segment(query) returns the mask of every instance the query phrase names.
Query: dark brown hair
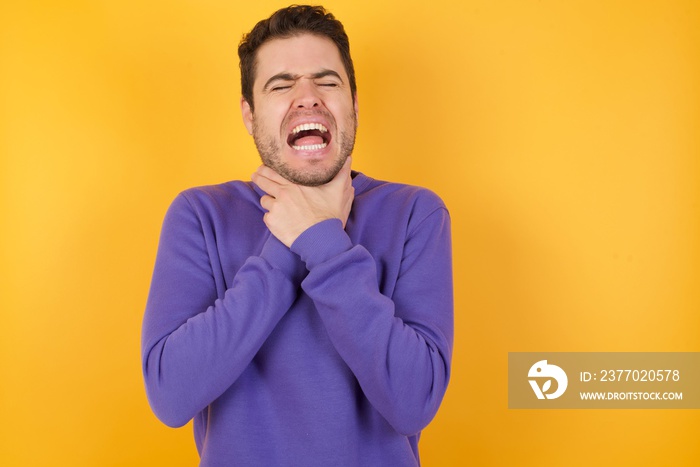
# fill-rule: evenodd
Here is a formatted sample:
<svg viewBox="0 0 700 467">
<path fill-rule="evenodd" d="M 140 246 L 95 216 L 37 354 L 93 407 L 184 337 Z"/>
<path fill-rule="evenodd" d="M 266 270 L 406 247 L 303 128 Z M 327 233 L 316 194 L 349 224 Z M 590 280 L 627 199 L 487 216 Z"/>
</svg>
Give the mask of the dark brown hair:
<svg viewBox="0 0 700 467">
<path fill-rule="evenodd" d="M 250 32 L 243 36 L 238 48 L 240 63 L 242 95 L 253 111 L 253 84 L 255 79 L 257 50 L 267 41 L 277 38 L 288 38 L 307 33 L 331 39 L 338 48 L 344 67 L 349 79 L 351 92 L 354 100 L 356 93 L 356 85 L 354 68 L 350 53 L 348 37 L 341 22 L 321 6 L 293 5 L 276 11 L 268 18 L 258 22 Z"/>
</svg>

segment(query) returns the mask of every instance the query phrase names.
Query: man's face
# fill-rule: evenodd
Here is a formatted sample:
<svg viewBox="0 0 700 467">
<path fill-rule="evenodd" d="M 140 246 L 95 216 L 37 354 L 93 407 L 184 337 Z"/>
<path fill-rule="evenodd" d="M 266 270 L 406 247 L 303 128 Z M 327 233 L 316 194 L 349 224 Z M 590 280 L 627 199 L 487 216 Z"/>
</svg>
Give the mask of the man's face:
<svg viewBox="0 0 700 467">
<path fill-rule="evenodd" d="M 254 111 L 244 99 L 240 103 L 246 128 L 253 136 L 263 163 L 294 183 L 310 186 L 320 185 L 328 182 L 336 175 L 353 149 L 357 124 L 357 102 L 352 98 L 349 81 L 336 45 L 328 38 L 307 34 L 294 37 L 269 40 L 258 49 L 256 61 L 256 75 L 253 87 Z"/>
</svg>

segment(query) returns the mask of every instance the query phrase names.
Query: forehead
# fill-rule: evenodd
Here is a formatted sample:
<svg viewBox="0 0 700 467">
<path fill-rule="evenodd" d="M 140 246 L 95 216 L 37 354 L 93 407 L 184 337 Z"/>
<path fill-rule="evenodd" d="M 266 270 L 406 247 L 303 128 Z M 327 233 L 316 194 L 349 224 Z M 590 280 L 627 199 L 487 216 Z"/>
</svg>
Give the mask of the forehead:
<svg viewBox="0 0 700 467">
<path fill-rule="evenodd" d="M 256 62 L 256 75 L 254 87 L 262 86 L 270 77 L 282 73 L 288 73 L 301 76 L 319 72 L 321 70 L 332 70 L 338 73 L 347 84 L 348 79 L 338 48 L 332 40 L 326 37 L 309 34 L 302 35 L 285 38 L 276 38 L 264 43 L 257 51 Z"/>
</svg>

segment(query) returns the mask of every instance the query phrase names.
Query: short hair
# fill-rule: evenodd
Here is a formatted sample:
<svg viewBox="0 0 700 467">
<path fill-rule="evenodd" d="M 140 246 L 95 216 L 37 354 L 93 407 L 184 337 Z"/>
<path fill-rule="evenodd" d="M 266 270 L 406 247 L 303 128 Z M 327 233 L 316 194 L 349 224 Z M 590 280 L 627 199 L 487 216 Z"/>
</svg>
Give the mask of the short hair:
<svg viewBox="0 0 700 467">
<path fill-rule="evenodd" d="M 238 52 L 240 63 L 242 95 L 253 111 L 253 88 L 256 72 L 257 51 L 267 41 L 278 38 L 283 39 L 297 36 L 307 33 L 331 39 L 337 47 L 350 83 L 351 94 L 354 100 L 356 93 L 356 85 L 354 68 L 350 52 L 348 37 L 341 22 L 321 6 L 293 5 L 276 11 L 268 18 L 257 23 L 250 32 L 244 35 L 238 47 Z"/>
</svg>

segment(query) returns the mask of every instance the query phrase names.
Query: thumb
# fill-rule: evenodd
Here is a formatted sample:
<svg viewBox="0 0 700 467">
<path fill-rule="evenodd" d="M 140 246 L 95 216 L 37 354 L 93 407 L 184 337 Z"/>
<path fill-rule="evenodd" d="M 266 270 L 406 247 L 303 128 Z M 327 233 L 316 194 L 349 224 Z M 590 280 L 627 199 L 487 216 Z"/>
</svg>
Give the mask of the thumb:
<svg viewBox="0 0 700 467">
<path fill-rule="evenodd" d="M 328 184 L 336 184 L 351 183 L 351 170 L 352 158 L 348 157 L 339 171 L 336 175 Z"/>
</svg>

